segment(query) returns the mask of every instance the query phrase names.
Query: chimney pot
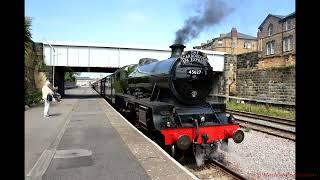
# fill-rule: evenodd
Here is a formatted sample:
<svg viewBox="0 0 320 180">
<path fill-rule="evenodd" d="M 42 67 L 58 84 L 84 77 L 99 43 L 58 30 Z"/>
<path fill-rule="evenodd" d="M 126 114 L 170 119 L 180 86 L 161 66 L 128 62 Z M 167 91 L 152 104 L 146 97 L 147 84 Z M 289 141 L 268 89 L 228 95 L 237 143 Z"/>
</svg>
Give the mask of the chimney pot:
<svg viewBox="0 0 320 180">
<path fill-rule="evenodd" d="M 237 37 L 237 30 L 234 26 L 231 31 L 231 37 Z"/>
<path fill-rule="evenodd" d="M 183 51 L 186 46 L 185 46 L 182 44 L 174 44 L 169 47 L 173 50 L 172 51 L 170 58 L 175 57 L 181 56 Z"/>
</svg>

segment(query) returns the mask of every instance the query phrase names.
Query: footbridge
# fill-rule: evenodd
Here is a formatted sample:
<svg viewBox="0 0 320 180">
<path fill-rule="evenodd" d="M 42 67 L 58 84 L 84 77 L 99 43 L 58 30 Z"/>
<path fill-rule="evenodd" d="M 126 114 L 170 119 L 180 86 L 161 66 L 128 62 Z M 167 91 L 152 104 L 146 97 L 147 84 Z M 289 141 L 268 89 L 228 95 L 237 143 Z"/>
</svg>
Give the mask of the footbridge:
<svg viewBox="0 0 320 180">
<path fill-rule="evenodd" d="M 57 86 L 60 94 L 64 96 L 64 72 L 71 70 L 75 72 L 98 72 L 111 73 L 123 66 L 131 64 L 137 64 L 141 58 L 153 58 L 161 60 L 170 57 L 171 53 L 171 49 L 169 49 L 170 43 L 167 49 L 161 48 L 136 45 L 124 45 L 100 43 L 91 43 L 59 41 L 44 41 L 38 43 L 42 48 L 44 61 L 47 66 L 52 67 L 52 73 L 54 77 L 54 86 Z M 200 50 L 207 54 L 210 63 L 213 68 L 213 71 L 219 72 L 223 72 L 224 66 L 224 54 L 223 52 Z M 187 48 L 184 50 L 192 50 Z"/>
</svg>

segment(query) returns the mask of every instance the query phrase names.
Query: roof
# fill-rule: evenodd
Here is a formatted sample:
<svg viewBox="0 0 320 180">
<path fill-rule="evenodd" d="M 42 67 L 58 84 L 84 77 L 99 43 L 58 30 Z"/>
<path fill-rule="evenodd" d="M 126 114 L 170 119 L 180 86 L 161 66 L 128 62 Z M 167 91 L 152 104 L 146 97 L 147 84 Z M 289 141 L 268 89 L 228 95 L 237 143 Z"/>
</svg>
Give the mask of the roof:
<svg viewBox="0 0 320 180">
<path fill-rule="evenodd" d="M 291 13 L 280 20 L 280 22 L 282 22 L 291 17 L 295 17 L 295 12 Z"/>
<path fill-rule="evenodd" d="M 286 16 L 281 15 L 277 15 L 271 14 L 270 15 L 281 19 L 285 17 Z"/>
<path fill-rule="evenodd" d="M 257 37 L 256 37 L 249 35 L 238 32 L 237 31 L 238 38 L 242 39 L 257 40 Z M 214 38 L 208 42 L 203 44 L 203 45 L 197 46 L 192 47 L 195 49 L 200 48 L 204 45 L 205 45 L 212 43 L 217 39 L 220 39 L 220 37 L 216 37 L 218 38 Z M 223 36 L 223 37 L 227 37 L 231 38 L 231 32 L 228 33 Z"/>
<path fill-rule="evenodd" d="M 238 37 L 238 38 L 245 39 L 249 39 L 256 40 L 257 38 L 253 36 L 245 34 L 239 32 L 237 33 Z M 231 37 L 231 32 L 230 32 L 226 34 L 225 37 Z"/>
<path fill-rule="evenodd" d="M 279 19 L 279 23 L 280 22 L 290 17 L 295 15 L 295 12 L 291 13 L 290 14 L 286 16 L 280 15 L 268 14 L 268 15 L 260 25 L 258 28 L 259 29 L 260 29 L 267 19 L 272 16 L 278 18 Z"/>
</svg>

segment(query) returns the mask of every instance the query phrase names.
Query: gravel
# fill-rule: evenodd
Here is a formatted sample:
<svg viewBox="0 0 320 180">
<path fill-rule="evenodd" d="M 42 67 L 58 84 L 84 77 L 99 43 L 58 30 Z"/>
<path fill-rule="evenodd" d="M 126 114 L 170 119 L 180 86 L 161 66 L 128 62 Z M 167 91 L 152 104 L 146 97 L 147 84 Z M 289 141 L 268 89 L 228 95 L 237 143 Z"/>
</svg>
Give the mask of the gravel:
<svg viewBox="0 0 320 180">
<path fill-rule="evenodd" d="M 223 151 L 219 149 L 217 152 L 217 157 L 226 165 L 249 179 L 295 179 L 295 143 L 294 141 L 281 138 L 270 135 L 252 130 L 248 132 L 244 132 L 245 136 L 244 141 L 239 144 L 234 143 L 233 140 L 229 140 L 229 145 L 227 150 Z"/>
</svg>

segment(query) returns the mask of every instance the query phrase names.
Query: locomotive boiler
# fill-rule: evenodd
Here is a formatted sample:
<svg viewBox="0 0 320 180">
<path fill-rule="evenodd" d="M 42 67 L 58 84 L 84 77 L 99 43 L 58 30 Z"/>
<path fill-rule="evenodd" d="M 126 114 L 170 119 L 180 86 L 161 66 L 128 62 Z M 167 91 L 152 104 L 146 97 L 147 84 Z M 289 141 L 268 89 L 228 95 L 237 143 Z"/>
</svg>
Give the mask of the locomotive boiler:
<svg viewBox="0 0 320 180">
<path fill-rule="evenodd" d="M 182 54 L 182 52 L 185 46 L 181 44 L 175 44 L 169 47 L 173 50 L 170 58 L 162 61 L 159 61 L 155 59 L 141 59 L 134 71 L 128 75 L 129 92 L 134 92 L 154 98 L 160 99 L 160 101 L 169 101 L 164 99 L 162 99 L 171 95 L 176 100 L 184 104 L 196 104 L 203 103 L 213 87 L 213 72 L 211 67 L 205 54 L 199 51 L 188 51 Z"/>
<path fill-rule="evenodd" d="M 162 60 L 147 58 L 140 59 L 138 64 L 129 65 L 119 69 L 114 73 L 93 84 L 93 88 L 113 104 L 116 109 L 130 119 L 135 124 L 140 124 L 152 134 L 156 141 L 170 153 L 173 157 L 178 157 L 187 152 L 192 152 L 197 160 L 202 160 L 197 164 L 203 164 L 204 159 L 210 159 L 217 148 L 219 143 L 226 145 L 229 138 L 233 139 L 237 143 L 243 142 L 244 134 L 240 129 L 239 124 L 234 123 L 232 116 L 227 116 L 225 111 L 227 105 L 223 102 L 214 102 L 206 100 L 213 87 L 213 73 L 212 68 L 205 53 L 193 50 L 189 51 L 183 51 L 185 46 L 181 44 L 175 44 L 169 47 L 172 49 L 171 55 L 168 59 Z"/>
</svg>

